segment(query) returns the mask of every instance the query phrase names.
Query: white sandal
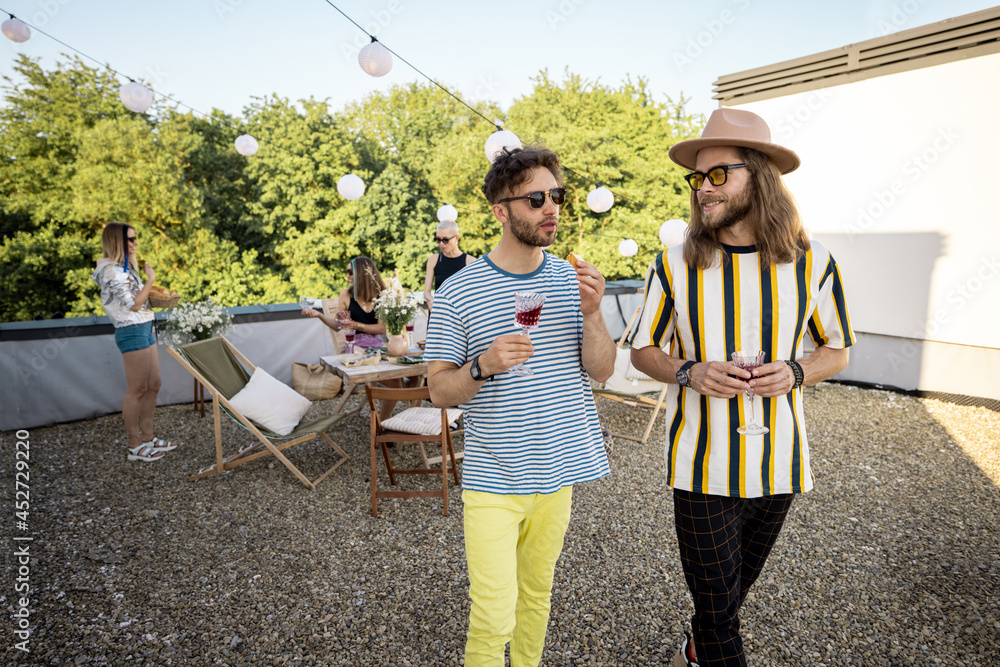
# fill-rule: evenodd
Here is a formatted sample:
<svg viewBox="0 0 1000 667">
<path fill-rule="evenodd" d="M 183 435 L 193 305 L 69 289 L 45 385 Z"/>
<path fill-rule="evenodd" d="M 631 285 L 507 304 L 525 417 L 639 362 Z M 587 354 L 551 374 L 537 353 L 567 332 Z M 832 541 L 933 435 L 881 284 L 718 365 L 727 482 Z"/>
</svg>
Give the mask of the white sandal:
<svg viewBox="0 0 1000 667">
<path fill-rule="evenodd" d="M 128 461 L 142 461 L 151 462 L 160 460 L 164 455 L 163 453 L 155 450 L 155 448 L 151 447 L 147 444 L 142 444 L 134 448 L 129 450 Z"/>
<path fill-rule="evenodd" d="M 155 452 L 166 452 L 174 450 L 179 446 L 175 443 L 166 441 L 160 438 L 154 437 L 150 441 L 142 443 L 142 446 L 148 447 Z"/>
</svg>

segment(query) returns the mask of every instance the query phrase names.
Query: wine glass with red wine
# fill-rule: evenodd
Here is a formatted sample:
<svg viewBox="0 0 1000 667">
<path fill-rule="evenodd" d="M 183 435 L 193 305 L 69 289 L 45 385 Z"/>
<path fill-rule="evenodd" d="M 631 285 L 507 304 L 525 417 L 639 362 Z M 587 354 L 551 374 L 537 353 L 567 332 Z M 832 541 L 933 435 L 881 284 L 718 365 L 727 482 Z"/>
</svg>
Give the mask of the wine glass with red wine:
<svg viewBox="0 0 1000 667">
<path fill-rule="evenodd" d="M 355 330 L 353 329 L 344 328 L 343 330 L 345 338 L 346 343 L 345 348 L 345 353 L 353 353 L 354 351 Z"/>
<path fill-rule="evenodd" d="M 530 331 L 538 329 L 540 314 L 546 298 L 543 294 L 528 292 L 515 292 L 515 325 L 521 328 L 521 335 L 528 335 Z M 531 368 L 523 364 L 516 364 L 507 371 L 518 376 L 530 376 L 534 374 Z"/>
<path fill-rule="evenodd" d="M 732 353 L 732 360 L 736 366 L 745 370 L 750 371 L 763 365 L 765 357 L 765 351 L 738 351 Z M 747 435 L 762 435 L 768 433 L 770 429 L 765 426 L 757 424 L 754 415 L 754 411 L 753 407 L 755 394 L 753 393 L 752 389 L 748 389 L 745 393 L 749 400 L 750 416 L 750 423 L 737 429 L 739 433 Z"/>
</svg>

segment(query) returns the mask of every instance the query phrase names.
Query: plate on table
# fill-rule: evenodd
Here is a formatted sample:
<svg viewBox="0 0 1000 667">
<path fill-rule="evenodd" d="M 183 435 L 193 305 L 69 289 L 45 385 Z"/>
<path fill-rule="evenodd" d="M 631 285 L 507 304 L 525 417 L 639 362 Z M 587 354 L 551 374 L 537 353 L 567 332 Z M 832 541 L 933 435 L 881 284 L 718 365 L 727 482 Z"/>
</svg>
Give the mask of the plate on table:
<svg viewBox="0 0 1000 667">
<path fill-rule="evenodd" d="M 389 362 L 407 365 L 415 365 L 419 364 L 424 363 L 424 359 L 422 357 L 410 356 L 403 356 L 399 357 L 390 357 Z"/>
</svg>

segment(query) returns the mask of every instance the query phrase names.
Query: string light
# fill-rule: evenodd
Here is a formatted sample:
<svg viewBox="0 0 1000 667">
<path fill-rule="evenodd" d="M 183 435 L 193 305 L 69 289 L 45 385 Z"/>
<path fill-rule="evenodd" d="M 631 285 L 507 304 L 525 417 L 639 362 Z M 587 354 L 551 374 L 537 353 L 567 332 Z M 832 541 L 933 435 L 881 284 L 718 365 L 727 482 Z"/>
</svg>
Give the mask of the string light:
<svg viewBox="0 0 1000 667">
<path fill-rule="evenodd" d="M 258 151 L 259 145 L 256 139 L 252 136 L 248 134 L 243 134 L 234 141 L 234 145 L 237 152 L 244 156 L 252 156 Z"/>
<path fill-rule="evenodd" d="M 685 235 L 687 228 L 687 224 L 684 220 L 676 219 L 666 220 L 660 227 L 658 235 L 659 239 L 664 246 L 669 247 L 680 244 L 684 241 Z"/>
<path fill-rule="evenodd" d="M 119 91 L 119 97 L 124 106 L 130 110 L 137 113 L 144 113 L 151 107 L 153 100 L 153 94 L 151 90 L 136 81 L 131 82 L 121 87 Z"/>
<path fill-rule="evenodd" d="M 485 143 L 485 153 L 488 161 L 492 164 L 498 155 L 505 149 L 509 151 L 522 148 L 521 142 L 517 135 L 510 131 L 501 129 L 498 124 L 497 131 L 489 136 Z"/>
<path fill-rule="evenodd" d="M 364 194 L 365 188 L 365 183 L 361 178 L 352 173 L 349 173 L 340 178 L 337 184 L 337 190 L 345 199 L 353 201 L 359 198 Z"/>
<path fill-rule="evenodd" d="M 636 241 L 630 238 L 626 238 L 621 241 L 618 248 L 620 254 L 626 257 L 633 257 L 638 251 L 638 245 Z"/>
<path fill-rule="evenodd" d="M 13 14 L 9 14 L 10 18 L 0 25 L 0 31 L 6 37 L 12 41 L 18 43 L 26 42 L 31 37 L 31 30 L 24 22 L 16 18 Z"/>
<path fill-rule="evenodd" d="M 437 210 L 437 217 L 440 222 L 456 222 L 458 214 L 457 209 L 453 206 L 449 204 L 445 204 Z"/>
<path fill-rule="evenodd" d="M 614 196 L 611 191 L 602 186 L 589 191 L 587 198 L 587 204 L 593 212 L 603 213 L 611 209 L 614 204 Z"/>
<path fill-rule="evenodd" d="M 368 74 L 374 77 L 380 77 L 388 74 L 392 67 L 393 62 L 391 53 L 372 35 L 371 42 L 360 50 L 358 56 L 358 61 L 361 68 Z"/>
</svg>

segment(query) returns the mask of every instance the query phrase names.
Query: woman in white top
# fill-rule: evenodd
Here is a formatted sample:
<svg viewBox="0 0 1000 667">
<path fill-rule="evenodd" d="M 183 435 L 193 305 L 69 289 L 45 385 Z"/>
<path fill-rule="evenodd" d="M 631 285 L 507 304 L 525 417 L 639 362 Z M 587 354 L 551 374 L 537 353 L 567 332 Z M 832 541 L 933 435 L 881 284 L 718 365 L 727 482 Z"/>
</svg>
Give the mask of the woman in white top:
<svg viewBox="0 0 1000 667">
<path fill-rule="evenodd" d="M 91 278 L 101 287 L 101 299 L 108 316 L 115 328 L 115 339 L 124 361 L 127 387 L 122 412 L 128 439 L 128 461 L 159 461 L 165 452 L 175 449 L 177 445 L 153 436 L 154 413 L 161 381 L 156 343 L 153 327 L 154 315 L 147 300 L 155 279 L 155 272 L 147 262 L 142 268 L 148 280 L 144 285 L 139 275 L 136 254 L 138 244 L 136 231 L 132 226 L 122 223 L 110 223 L 105 226 L 102 236 L 103 258 L 99 260 Z"/>
</svg>

